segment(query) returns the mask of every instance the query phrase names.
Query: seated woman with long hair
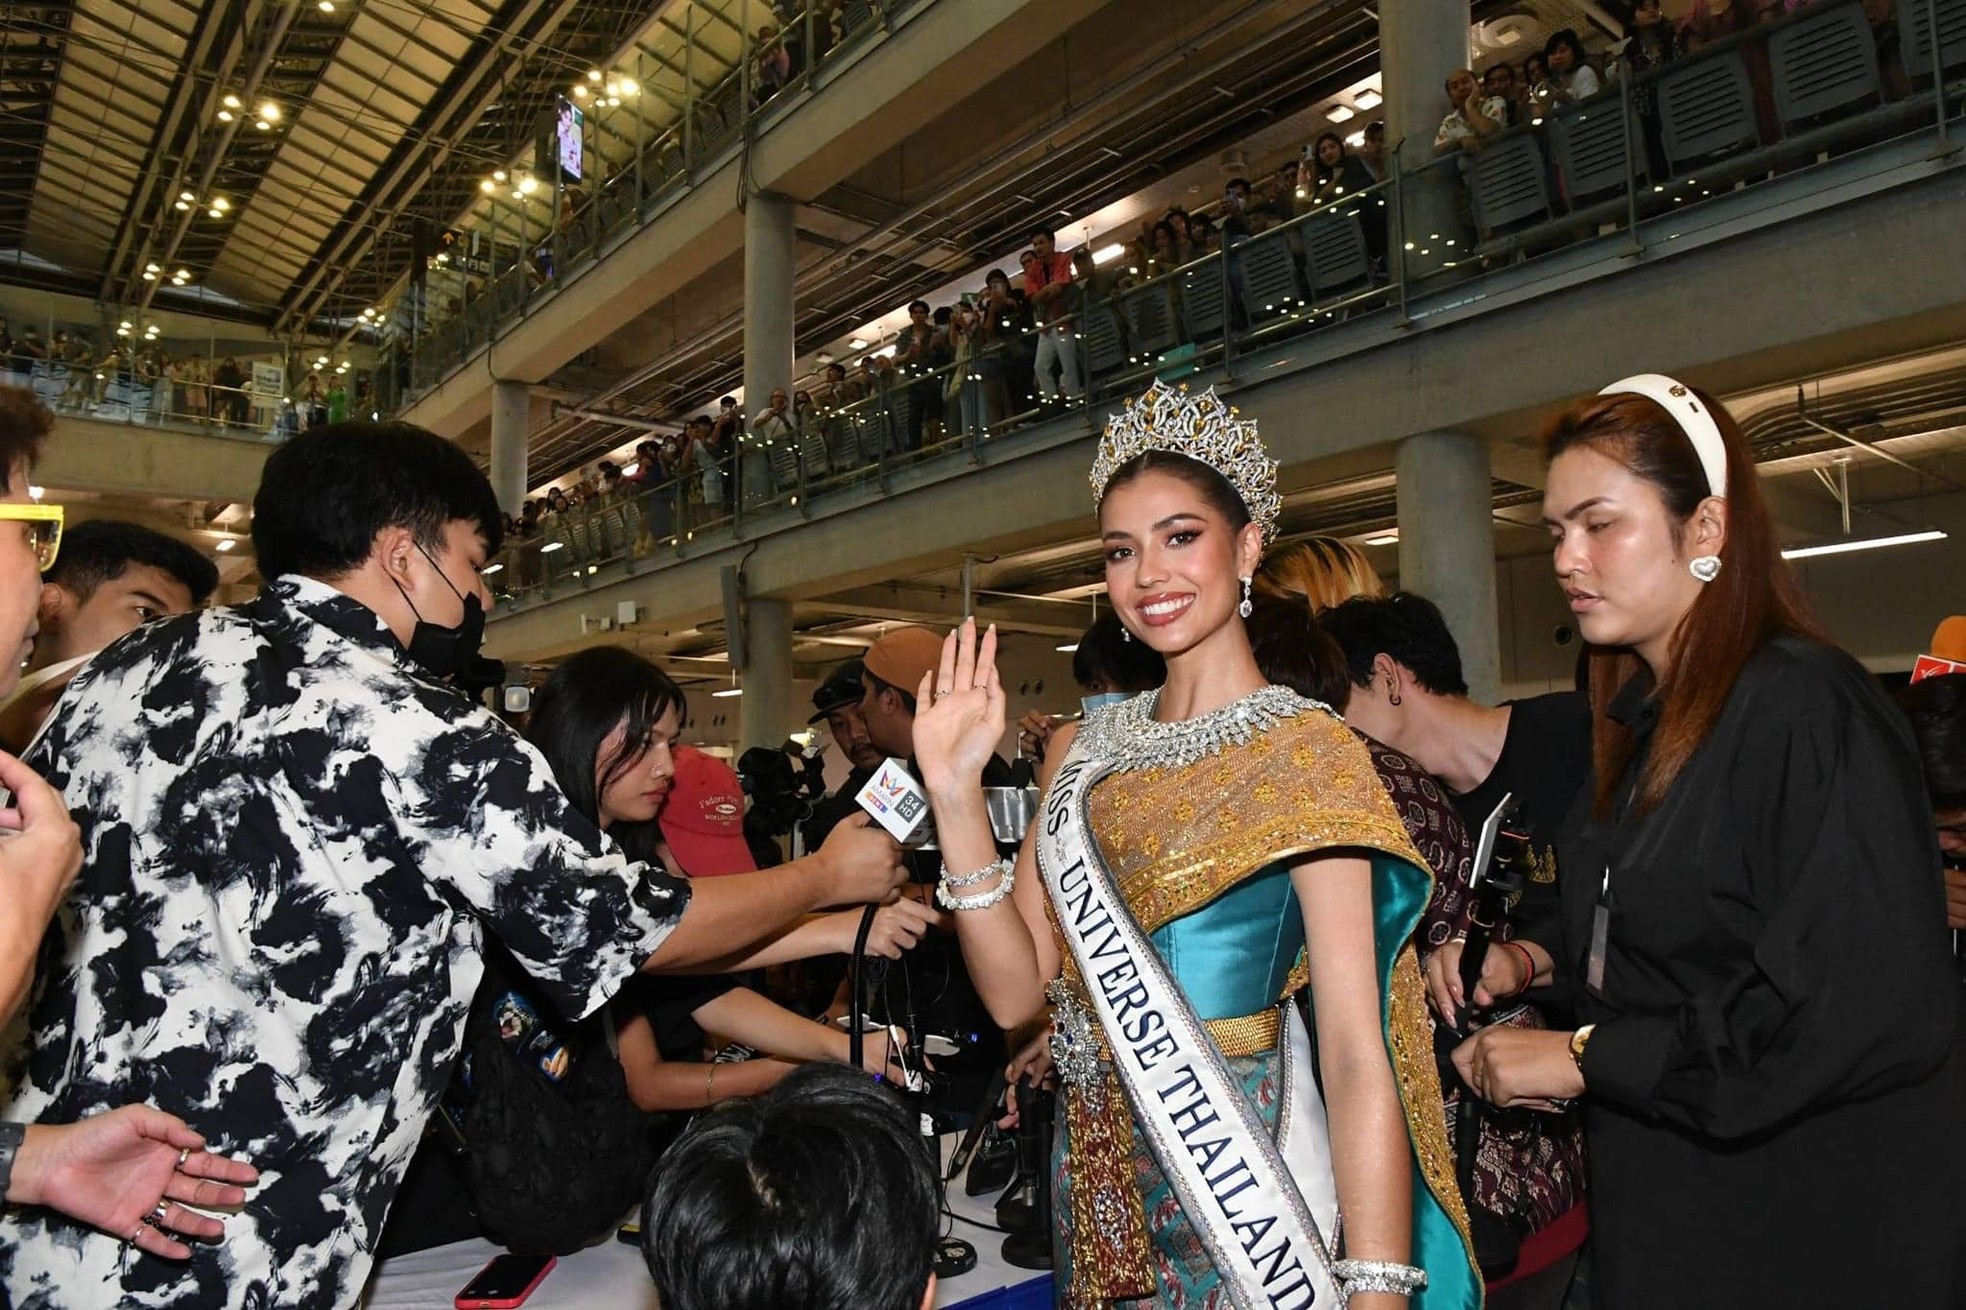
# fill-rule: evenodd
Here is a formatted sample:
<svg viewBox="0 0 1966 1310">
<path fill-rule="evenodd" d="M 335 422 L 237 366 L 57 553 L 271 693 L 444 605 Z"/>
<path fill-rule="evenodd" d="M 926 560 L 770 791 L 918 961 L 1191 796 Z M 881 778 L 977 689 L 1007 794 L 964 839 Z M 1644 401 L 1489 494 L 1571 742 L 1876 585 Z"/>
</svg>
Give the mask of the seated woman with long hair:
<svg viewBox="0 0 1966 1310">
<path fill-rule="evenodd" d="M 573 807 L 606 831 L 636 861 L 666 856 L 657 822 L 674 773 L 671 750 L 683 726 L 686 704 L 680 687 L 651 662 L 621 647 L 603 647 L 581 652 L 558 667 L 537 695 L 525 736 L 543 754 Z M 848 1035 L 794 1013 L 723 974 L 703 977 L 648 977 L 625 990 L 615 1003 L 619 1055 L 632 1099 L 645 1111 L 691 1111 L 736 1096 L 752 1095 L 776 1084 L 797 1062 L 849 1059 Z M 819 916 L 727 965 L 734 972 L 851 947 L 859 912 Z M 886 953 L 919 937 L 919 906 L 904 901 L 879 912 L 875 948 Z M 712 1033 L 754 1049 L 764 1057 L 732 1064 L 702 1063 L 704 1033 Z M 901 1053 L 883 1036 L 867 1042 L 863 1061 L 871 1072 L 898 1073 L 892 1062 Z"/>
</svg>

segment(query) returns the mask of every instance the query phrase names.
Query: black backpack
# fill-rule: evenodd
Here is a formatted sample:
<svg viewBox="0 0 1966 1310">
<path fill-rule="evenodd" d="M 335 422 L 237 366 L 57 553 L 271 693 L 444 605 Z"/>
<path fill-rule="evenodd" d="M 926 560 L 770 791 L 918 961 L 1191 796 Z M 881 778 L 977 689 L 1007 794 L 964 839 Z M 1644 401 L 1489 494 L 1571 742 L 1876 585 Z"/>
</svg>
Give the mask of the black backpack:
<svg viewBox="0 0 1966 1310">
<path fill-rule="evenodd" d="M 464 1048 L 470 1076 L 455 1117 L 462 1139 L 461 1164 L 480 1223 L 489 1239 L 519 1254 L 566 1255 L 582 1247 L 623 1219 L 640 1201 L 651 1165 L 650 1120 L 631 1100 L 604 1013 L 581 1023 L 555 1025 L 571 1058 L 559 1082 L 549 1078 L 534 1055 L 517 1049 L 500 1033 L 500 1001 L 515 991 L 534 1004 L 543 1021 L 556 1017 L 539 999 L 508 959 L 509 972 L 489 966 L 466 1025 Z"/>
</svg>

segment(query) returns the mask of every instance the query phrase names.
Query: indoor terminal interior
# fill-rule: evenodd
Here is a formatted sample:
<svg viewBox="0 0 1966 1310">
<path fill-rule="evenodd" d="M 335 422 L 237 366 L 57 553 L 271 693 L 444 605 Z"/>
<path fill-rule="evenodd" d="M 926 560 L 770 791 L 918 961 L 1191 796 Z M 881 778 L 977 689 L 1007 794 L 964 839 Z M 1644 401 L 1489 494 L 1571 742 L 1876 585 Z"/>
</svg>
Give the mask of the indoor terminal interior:
<svg viewBox="0 0 1966 1310">
<path fill-rule="evenodd" d="M 356 427 L 435 434 L 483 473 L 500 516 L 482 559 L 482 659 L 452 692 L 509 729 L 620 650 L 674 687 L 672 804 L 694 772 L 708 826 L 660 851 L 684 882 L 692 847 L 756 868 L 822 859 L 810 818 L 915 755 L 870 721 L 885 692 L 926 718 L 992 628 L 1002 807 L 1027 825 L 1052 794 L 1045 736 L 1099 715 L 1086 674 L 1098 623 L 1143 647 L 1094 468 L 1161 386 L 1197 409 L 1203 444 L 1250 422 L 1274 466 L 1275 514 L 1217 462 L 1273 553 L 1304 546 L 1351 563 L 1352 592 L 1430 601 L 1474 707 L 1602 695 L 1589 612 L 1565 573 L 1559 417 L 1637 374 L 1688 393 L 1757 495 L 1712 498 L 1760 509 L 1818 644 L 1848 653 L 1887 706 L 1935 673 L 1965 683 L 1966 547 L 1966 0 L 281 0 L 20 0 L 0 7 L 0 383 L 50 419 L 22 503 L 54 507 L 66 541 L 93 523 L 139 525 L 210 561 L 195 606 L 253 608 L 279 589 L 258 548 L 281 453 Z M 952 921 L 992 914 L 915 831 L 907 860 L 939 956 L 873 958 L 867 913 L 811 960 L 719 950 L 729 985 L 814 1023 L 841 1047 L 774 1056 L 700 1021 L 688 1062 L 765 1109 L 739 1110 L 699 1071 L 686 1104 L 615 1091 L 667 1125 L 612 1216 L 548 1239 L 484 1192 L 458 1091 L 499 1047 L 603 1063 L 628 1037 L 501 1007 L 488 1046 L 465 1023 L 503 982 L 433 1001 L 395 1056 L 432 1069 L 323 1189 L 341 1235 L 289 1252 L 244 1196 L 210 1208 L 250 1244 L 170 1225 L 175 1192 L 143 1196 L 135 1235 L 29 1203 L 0 1216 L 0 1304 L 819 1307 L 826 1259 L 761 1293 L 735 1269 L 785 1254 L 752 1234 L 696 1270 L 648 1224 L 697 1203 L 661 1170 L 718 1116 L 760 1133 L 778 1082 L 718 1073 L 754 1059 L 837 1066 L 917 1023 L 897 1066 L 868 1062 L 926 1129 L 937 1193 L 926 1255 L 905 1225 L 874 1243 L 912 1273 L 869 1307 L 1312 1305 L 1240 1271 L 1199 1219 L 1184 1273 L 1147 1201 L 1146 1291 L 1086 1273 L 1094 1203 L 1070 1188 L 1085 1118 L 1056 1037 L 1037 1040 L 1056 1101 L 1003 1069 L 1024 1043 L 980 980 L 961 1019 L 929 1013 L 978 948 Z M 1594 1208 L 1593 1187 L 1634 1138 L 1597 1140 L 1586 1086 L 1573 1191 L 1487 1257 L 1473 1178 L 1384 1254 L 1334 1145 L 1350 1260 L 1316 1241 L 1338 1304 L 1559 1310 L 1815 1304 L 1787 1270 L 1781 1298 L 1649 1291 L 1643 1269 L 1674 1264 Z M 224 1097 L 171 1100 L 162 1074 L 58 1087 L 43 1020 L 81 974 L 58 966 L 61 910 L 11 1044 L 12 1120 L 61 1122 L 147 1098 L 241 1161 L 279 1134 L 227 1125 Z M 1856 1079 L 1731 1137 L 1698 1115 L 1645 1120 L 1675 1151 L 1777 1137 L 1836 1097 L 1884 1095 Z M 1745 1043 L 1676 1076 L 1717 1081 L 1790 1040 L 1775 1018 L 1692 1017 Z M 1966 1299 L 1966 1174 L 1931 1259 Z M 88 896 L 108 818 L 69 776 Z M 1843 1305 L 1952 1307 L 1938 1276 Z M 37 767 L 87 739 L 16 735 L 0 706 L 0 737 Z M 1605 769 L 1617 710 L 1597 707 L 1578 773 Z M 1459 1284 L 1422 1248 L 1444 1231 L 1468 1242 Z M 1958 993 L 1957 948 L 1934 865 L 1929 901 Z M 945 836 L 954 820 L 918 760 L 913 781 Z M 1356 698 L 1376 677 L 1371 653 L 1335 676 Z M 1610 905 L 1612 857 L 1576 876 Z M 188 1264 L 145 1247 L 176 1232 L 197 1249 Z M 1135 1162 L 1191 1209 L 1178 1169 Z M 1831 1244 L 1847 1194 L 1800 1241 Z M 914 635 L 957 633 L 940 668 Z M 95 1010 L 71 1002 L 51 1031 L 82 1030 Z M 1441 1054 L 1433 1117 L 1460 1067 Z M 585 826 L 612 792 L 586 777 Z M 898 1202 L 839 1204 L 884 1223 Z M 213 692 L 199 713 L 252 715 Z M 952 1161 L 998 1171 L 976 1191 Z M 1354 654 L 1337 622 L 1316 649 Z"/>
</svg>

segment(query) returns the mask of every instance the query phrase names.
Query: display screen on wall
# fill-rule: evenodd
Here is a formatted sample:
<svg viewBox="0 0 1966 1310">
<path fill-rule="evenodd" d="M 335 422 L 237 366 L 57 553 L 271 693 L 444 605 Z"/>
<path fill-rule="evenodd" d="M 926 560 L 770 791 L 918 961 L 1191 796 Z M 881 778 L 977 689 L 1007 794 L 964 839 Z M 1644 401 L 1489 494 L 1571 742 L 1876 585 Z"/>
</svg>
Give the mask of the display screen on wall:
<svg viewBox="0 0 1966 1310">
<path fill-rule="evenodd" d="M 562 97 L 558 100 L 557 111 L 556 151 L 563 180 L 576 183 L 582 179 L 584 114 L 569 99 Z"/>
</svg>

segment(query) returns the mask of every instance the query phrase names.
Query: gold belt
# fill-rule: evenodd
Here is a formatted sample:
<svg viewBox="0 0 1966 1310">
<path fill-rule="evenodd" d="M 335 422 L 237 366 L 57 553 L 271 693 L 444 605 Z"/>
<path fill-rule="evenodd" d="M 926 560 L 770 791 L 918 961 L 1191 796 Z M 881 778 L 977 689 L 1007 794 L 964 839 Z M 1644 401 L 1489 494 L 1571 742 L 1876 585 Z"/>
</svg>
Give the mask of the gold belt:
<svg viewBox="0 0 1966 1310">
<path fill-rule="evenodd" d="M 1281 1009 L 1274 1005 L 1249 1015 L 1203 1021 L 1205 1028 L 1225 1057 L 1236 1058 L 1258 1055 L 1276 1048 L 1281 1032 Z M 1100 1059 L 1111 1062 L 1111 1050 L 1103 1032 L 1095 1029 Z"/>
<path fill-rule="evenodd" d="M 1281 1024 L 1280 1006 L 1273 1005 L 1252 1015 L 1205 1021 L 1205 1027 L 1225 1056 L 1233 1058 L 1251 1056 L 1274 1049 L 1278 1042 Z"/>
</svg>

